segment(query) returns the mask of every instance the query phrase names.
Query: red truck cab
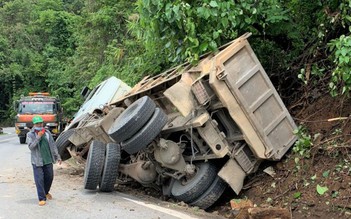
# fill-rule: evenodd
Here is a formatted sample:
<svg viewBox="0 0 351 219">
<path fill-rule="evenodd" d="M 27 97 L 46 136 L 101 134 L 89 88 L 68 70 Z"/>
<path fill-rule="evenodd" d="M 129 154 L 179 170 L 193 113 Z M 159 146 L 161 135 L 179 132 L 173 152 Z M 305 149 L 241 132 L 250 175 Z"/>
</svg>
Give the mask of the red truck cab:
<svg viewBox="0 0 351 219">
<path fill-rule="evenodd" d="M 26 136 L 27 134 L 33 126 L 32 119 L 34 116 L 38 115 L 42 117 L 44 121 L 44 127 L 50 131 L 53 135 L 55 139 L 63 129 L 63 112 L 59 98 L 51 96 L 48 92 L 36 93 L 32 92 L 27 96 L 22 96 L 19 100 L 15 101 L 14 107 L 17 114 L 15 118 L 15 125 L 16 133 L 19 137 L 20 143 L 23 144 L 26 142 Z"/>
</svg>

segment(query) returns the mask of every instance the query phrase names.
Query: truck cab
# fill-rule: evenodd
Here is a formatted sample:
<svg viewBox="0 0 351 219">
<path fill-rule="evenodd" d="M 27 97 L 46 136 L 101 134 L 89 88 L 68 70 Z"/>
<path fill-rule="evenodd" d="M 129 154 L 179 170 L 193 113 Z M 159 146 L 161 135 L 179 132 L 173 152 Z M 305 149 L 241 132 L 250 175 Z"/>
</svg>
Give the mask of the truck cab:
<svg viewBox="0 0 351 219">
<path fill-rule="evenodd" d="M 62 129 L 64 124 L 62 120 L 63 114 L 63 110 L 61 106 L 60 100 L 56 97 L 52 97 L 49 93 L 45 92 L 40 93 L 32 92 L 27 96 L 22 96 L 19 100 L 15 101 L 14 106 L 15 110 L 17 114 L 15 118 L 15 124 L 16 134 L 18 135 L 20 143 L 23 144 L 26 142 L 26 136 L 27 134 L 33 126 L 32 122 L 32 118 L 37 115 L 41 116 L 44 121 L 44 127 L 49 130 L 52 134 L 54 138 L 57 138 L 60 133 Z"/>
<path fill-rule="evenodd" d="M 90 91 L 88 87 L 84 86 L 81 92 L 81 96 L 85 99 L 83 103 L 75 114 L 69 125 L 64 130 L 68 130 L 75 126 L 83 119 L 88 115 L 93 113 L 95 111 L 100 111 L 106 105 L 110 104 L 110 102 L 117 98 L 117 99 L 130 91 L 132 89 L 128 85 L 119 79 L 113 76 L 112 76 L 100 83 L 91 90 Z"/>
</svg>

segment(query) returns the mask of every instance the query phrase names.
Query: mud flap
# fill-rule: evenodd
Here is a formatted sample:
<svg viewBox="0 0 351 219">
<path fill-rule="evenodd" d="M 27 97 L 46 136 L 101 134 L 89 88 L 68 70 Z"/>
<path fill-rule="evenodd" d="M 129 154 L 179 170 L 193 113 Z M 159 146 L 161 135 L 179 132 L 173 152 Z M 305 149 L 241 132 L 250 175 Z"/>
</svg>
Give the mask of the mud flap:
<svg viewBox="0 0 351 219">
<path fill-rule="evenodd" d="M 241 190 L 243 186 L 244 180 L 246 176 L 246 174 L 235 160 L 231 159 L 229 159 L 219 172 L 218 174 L 222 179 L 228 183 L 237 195 L 238 195 Z"/>
<path fill-rule="evenodd" d="M 178 110 L 185 118 L 187 116 L 196 108 L 195 104 L 195 100 L 191 90 L 191 85 L 190 85 L 182 80 L 181 80 L 165 91 L 164 94 L 167 98 Z"/>
</svg>

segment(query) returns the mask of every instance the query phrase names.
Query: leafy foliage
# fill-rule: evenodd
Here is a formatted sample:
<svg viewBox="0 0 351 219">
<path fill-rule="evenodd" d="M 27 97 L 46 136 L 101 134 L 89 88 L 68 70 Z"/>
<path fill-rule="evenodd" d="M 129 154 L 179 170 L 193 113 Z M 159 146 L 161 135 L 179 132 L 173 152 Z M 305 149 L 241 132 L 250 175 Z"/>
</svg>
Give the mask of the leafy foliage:
<svg viewBox="0 0 351 219">
<path fill-rule="evenodd" d="M 239 34 L 250 31 L 258 33 L 260 29 L 264 29 L 268 26 L 287 20 L 286 11 L 280 7 L 279 1 L 257 1 L 253 0 L 243 1 L 217 1 L 213 0 L 197 1 L 185 1 L 179 0 L 175 1 L 167 0 L 158 1 L 144 0 L 139 0 L 138 5 L 141 17 L 141 26 L 145 29 L 145 33 L 144 37 L 147 41 L 146 48 L 150 50 L 158 49 L 165 58 L 164 62 L 178 63 L 184 60 L 192 62 L 196 62 L 201 54 L 210 51 L 216 51 L 219 46 L 237 37 Z"/>
<path fill-rule="evenodd" d="M 334 96 L 340 93 L 342 94 L 349 93 L 351 88 L 351 37 L 349 36 L 341 35 L 338 39 L 332 40 L 330 44 L 329 44 L 334 53 L 334 62 L 336 63 L 336 67 L 333 72 L 332 75 L 332 79 L 329 85 L 331 89 Z M 338 90 L 338 85 L 340 81 L 342 84 L 341 91 Z M 350 30 L 351 32 L 351 28 L 350 26 Z"/>
<path fill-rule="evenodd" d="M 298 138 L 298 139 L 295 143 L 294 148 L 293 146 L 293 151 L 301 156 L 308 158 L 310 155 L 310 150 L 313 144 L 312 139 L 310 134 L 308 134 L 306 128 L 303 126 L 299 126 L 295 131 L 294 129 L 294 133 Z"/>
</svg>

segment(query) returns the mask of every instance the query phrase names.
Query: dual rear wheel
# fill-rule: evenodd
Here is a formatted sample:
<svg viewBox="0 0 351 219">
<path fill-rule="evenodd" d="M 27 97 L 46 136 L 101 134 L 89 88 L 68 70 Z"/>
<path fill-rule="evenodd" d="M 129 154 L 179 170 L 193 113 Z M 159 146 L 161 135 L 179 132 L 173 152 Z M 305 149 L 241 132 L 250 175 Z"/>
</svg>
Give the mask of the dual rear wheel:
<svg viewBox="0 0 351 219">
<path fill-rule="evenodd" d="M 108 135 L 116 142 L 106 144 L 95 140 L 90 144 L 84 176 L 84 188 L 90 190 L 95 190 L 99 186 L 100 191 L 107 192 L 113 191 L 118 173 L 118 168 L 121 156 L 121 150 L 125 151 L 129 154 L 134 154 L 145 148 L 160 133 L 167 121 L 167 115 L 159 108 L 157 108 L 155 103 L 149 97 L 144 96 L 133 103 L 115 120 L 108 131 Z"/>
<path fill-rule="evenodd" d="M 175 181 L 171 189 L 172 196 L 181 201 L 183 201 L 191 205 L 199 207 L 203 209 L 207 209 L 217 201 L 224 191 L 228 185 L 217 175 L 218 169 L 214 164 L 210 162 L 195 163 L 196 169 L 195 173 L 191 176 L 185 177 Z"/>
<path fill-rule="evenodd" d="M 109 136 L 117 143 L 120 143 L 122 149 L 131 155 L 136 153 L 143 149 L 155 139 L 167 122 L 167 116 L 162 109 L 158 108 L 151 98 L 144 96 L 136 101 L 127 108 L 115 121 L 112 125 L 108 132 Z"/>
<path fill-rule="evenodd" d="M 90 190 L 96 190 L 99 185 L 100 191 L 105 192 L 110 192 L 114 190 L 114 185 L 116 181 L 118 172 L 118 168 L 120 160 L 120 144 L 110 143 L 106 145 L 102 142 L 95 140 L 91 142 L 86 163 L 84 175 L 84 188 Z"/>
</svg>

